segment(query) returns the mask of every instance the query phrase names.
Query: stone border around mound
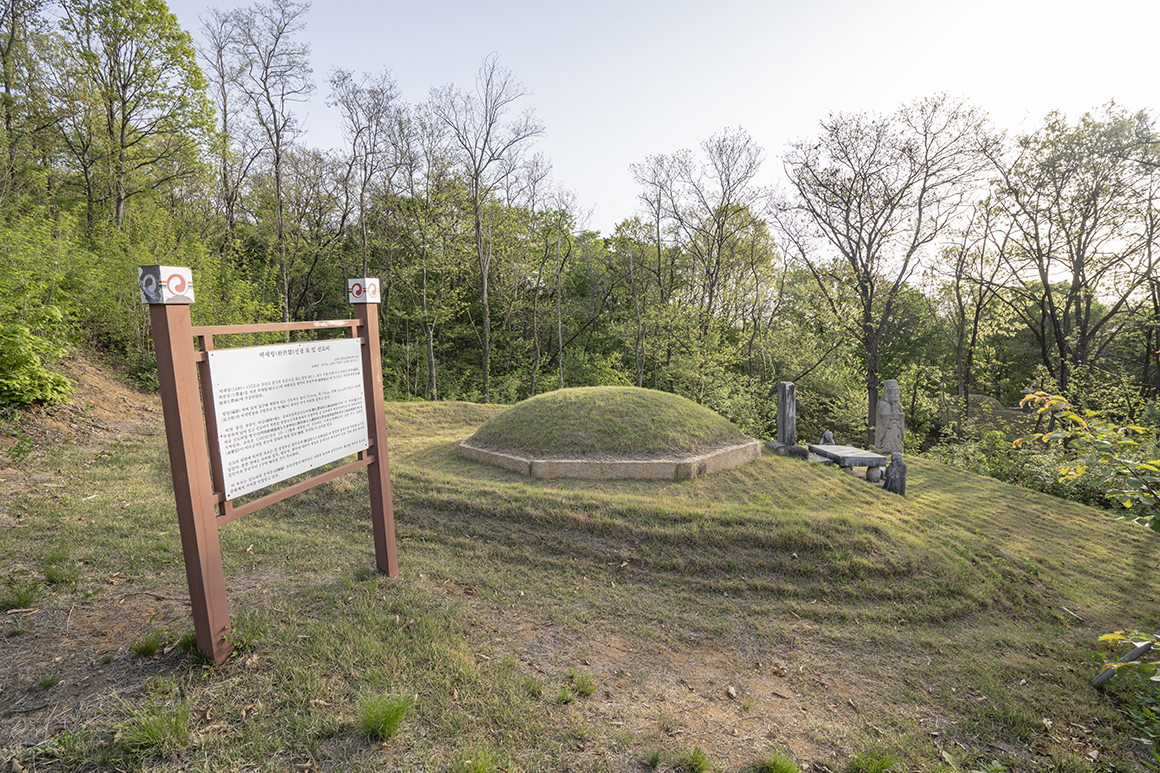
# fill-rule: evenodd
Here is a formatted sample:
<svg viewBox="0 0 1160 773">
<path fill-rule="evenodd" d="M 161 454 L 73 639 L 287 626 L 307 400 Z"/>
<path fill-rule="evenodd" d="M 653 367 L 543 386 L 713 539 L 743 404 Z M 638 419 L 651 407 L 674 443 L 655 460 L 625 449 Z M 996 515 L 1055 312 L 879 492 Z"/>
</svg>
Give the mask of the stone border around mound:
<svg viewBox="0 0 1160 773">
<path fill-rule="evenodd" d="M 504 468 L 527 476 L 539 478 L 688 480 L 705 474 L 716 472 L 750 462 L 760 457 L 762 452 L 762 443 L 758 440 L 721 448 L 704 454 L 666 459 L 612 460 L 608 461 L 576 459 L 567 460 L 531 459 L 516 455 L 482 449 L 469 444 L 469 439 L 458 444 L 459 453 L 466 458 Z"/>
</svg>

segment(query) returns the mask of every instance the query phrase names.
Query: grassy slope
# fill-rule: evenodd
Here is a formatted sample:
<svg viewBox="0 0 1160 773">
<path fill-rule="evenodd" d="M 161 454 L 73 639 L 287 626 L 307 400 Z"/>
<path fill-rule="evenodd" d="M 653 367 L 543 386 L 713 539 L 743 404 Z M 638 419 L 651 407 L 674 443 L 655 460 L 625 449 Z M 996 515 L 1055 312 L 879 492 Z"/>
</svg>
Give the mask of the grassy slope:
<svg viewBox="0 0 1160 773">
<path fill-rule="evenodd" d="M 616 639 L 731 662 L 737 679 L 763 680 L 772 661 L 786 670 L 785 687 L 826 721 L 809 731 L 808 749 L 825 749 L 832 765 L 866 748 L 887 749 L 913 770 L 939 770 L 946 751 L 963 761 L 999 760 L 1020 770 L 1131 769 L 1133 747 L 1113 706 L 1088 687 L 1092 642 L 1107 629 L 1153 626 L 1158 615 L 1156 537 L 1090 510 L 918 460 L 909 462 L 908 499 L 895 498 L 830 468 L 773 456 L 721 474 L 682 483 L 535 481 L 461 459 L 453 446 L 501 408 L 462 404 L 388 405 L 393 486 L 404 580 L 389 582 L 367 570 L 373 563 L 360 478 L 350 476 L 223 529 L 222 544 L 236 627 L 256 639 L 241 660 L 207 672 L 178 659 L 168 667 L 184 698 L 143 687 L 146 701 L 164 711 L 183 701 L 194 711 L 194 742 L 157 768 L 281 770 L 307 761 L 332 770 L 375 770 L 385 764 L 418 770 L 484 770 L 480 759 L 523 770 L 635 770 L 655 747 L 674 766 L 688 743 L 679 733 L 644 733 L 606 720 L 593 702 L 559 703 L 567 673 L 517 658 L 516 618 L 551 628 L 562 642 Z M 56 545 L 76 544 L 72 558 L 85 560 L 75 590 L 56 589 L 58 606 L 91 604 L 105 577 L 120 571 L 134 588 L 183 582 L 160 437 L 126 444 L 106 460 L 63 454 L 51 462 L 69 486 L 60 495 L 28 497 L 19 528 L 0 529 L 0 554 L 6 564 L 43 568 Z M 358 735 L 352 705 L 367 691 L 418 695 L 416 706 L 400 734 L 381 748 Z M 74 717 L 63 762 L 121 755 L 112 732 L 134 719 L 115 708 Z M 770 743 L 759 739 L 749 760 L 703 740 L 705 755 L 739 771 Z M 804 749 L 802 738 L 778 737 L 783 749 Z M 253 574 L 272 584 L 258 588 L 245 580 Z M 108 500 L 141 502 L 111 511 Z M 1083 761 L 1095 749 L 1101 768 Z"/>
</svg>

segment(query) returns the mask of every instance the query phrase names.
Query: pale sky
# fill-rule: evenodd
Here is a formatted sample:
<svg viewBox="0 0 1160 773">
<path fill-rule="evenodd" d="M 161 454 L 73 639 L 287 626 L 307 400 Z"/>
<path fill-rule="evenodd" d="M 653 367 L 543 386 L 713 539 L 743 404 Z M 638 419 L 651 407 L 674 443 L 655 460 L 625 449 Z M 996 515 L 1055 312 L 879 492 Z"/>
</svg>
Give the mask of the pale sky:
<svg viewBox="0 0 1160 773">
<path fill-rule="evenodd" d="M 1108 0 L 1104 2 L 988 0 L 966 3 L 909 0 L 789 2 L 782 0 L 575 0 L 566 4 L 542 0 L 428 0 L 424 2 L 314 1 L 302 38 L 311 44 L 316 94 L 302 112 L 309 146 L 329 148 L 342 146 L 339 115 L 325 106 L 327 75 L 338 66 L 358 73 L 391 70 L 407 103 L 425 101 L 431 88 L 451 83 L 468 90 L 483 59 L 493 51 L 529 92 L 516 107 L 533 109 L 547 130 L 535 148 L 551 161 L 556 182 L 575 193 L 581 208 L 592 211 L 587 226 L 606 234 L 637 210 L 637 190 L 629 166 L 652 155 L 696 148 L 702 140 L 726 128 L 744 128 L 767 152 L 762 182 L 774 186 L 781 178 L 780 158 L 790 140 L 817 135 L 819 121 L 831 113 L 867 110 L 887 114 L 906 101 L 946 91 L 987 111 L 1000 127 L 1033 129 L 1051 109 L 1074 118 L 1111 100 L 1130 110 L 1157 108 L 1155 33 L 1160 27 L 1160 3 L 1155 0 Z M 169 5 L 184 28 L 200 39 L 198 15 L 210 7 L 233 8 L 252 4 L 238 0 L 170 0 Z"/>
</svg>

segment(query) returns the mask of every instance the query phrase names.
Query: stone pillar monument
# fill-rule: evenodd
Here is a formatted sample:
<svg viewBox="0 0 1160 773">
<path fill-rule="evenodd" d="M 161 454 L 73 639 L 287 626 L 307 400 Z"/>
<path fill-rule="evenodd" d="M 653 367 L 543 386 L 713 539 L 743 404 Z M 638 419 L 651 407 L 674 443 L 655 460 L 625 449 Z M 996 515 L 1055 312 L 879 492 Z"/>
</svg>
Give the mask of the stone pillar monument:
<svg viewBox="0 0 1160 773">
<path fill-rule="evenodd" d="M 886 380 L 884 386 L 884 395 L 877 403 L 875 430 L 875 450 L 881 454 L 903 453 L 904 428 L 905 422 L 898 383 L 896 380 Z"/>
<path fill-rule="evenodd" d="M 784 381 L 778 383 L 777 402 L 777 442 L 789 446 L 796 445 L 796 405 L 795 386 L 793 382 Z"/>
</svg>

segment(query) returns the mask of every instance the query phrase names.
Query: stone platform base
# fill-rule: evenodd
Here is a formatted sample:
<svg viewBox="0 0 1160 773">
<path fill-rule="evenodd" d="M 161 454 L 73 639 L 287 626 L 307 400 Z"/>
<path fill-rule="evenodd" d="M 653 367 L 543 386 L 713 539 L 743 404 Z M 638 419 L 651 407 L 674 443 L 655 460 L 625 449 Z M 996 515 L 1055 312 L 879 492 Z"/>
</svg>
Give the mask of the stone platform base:
<svg viewBox="0 0 1160 773">
<path fill-rule="evenodd" d="M 623 459 L 601 460 L 571 459 L 535 459 L 478 448 L 463 440 L 458 447 L 459 453 L 466 458 L 500 467 L 532 477 L 543 478 L 685 480 L 737 466 L 760 458 L 762 445 L 757 439 L 744 443 L 715 450 L 703 454 L 659 459 Z"/>
</svg>

